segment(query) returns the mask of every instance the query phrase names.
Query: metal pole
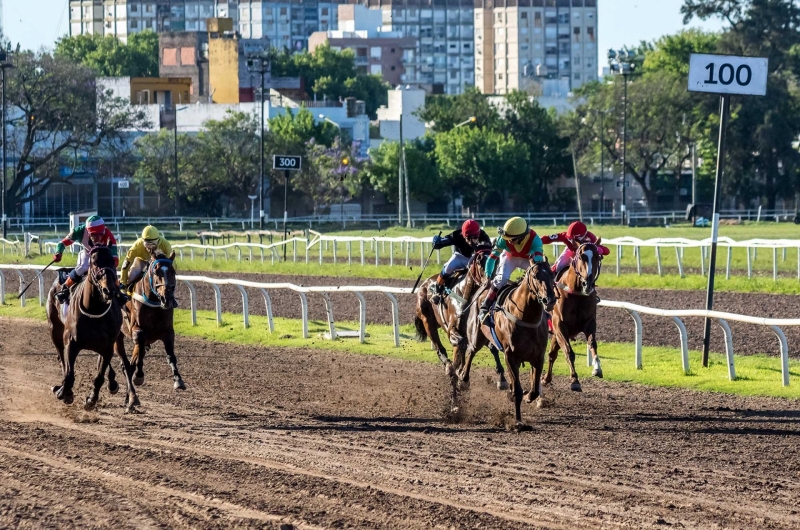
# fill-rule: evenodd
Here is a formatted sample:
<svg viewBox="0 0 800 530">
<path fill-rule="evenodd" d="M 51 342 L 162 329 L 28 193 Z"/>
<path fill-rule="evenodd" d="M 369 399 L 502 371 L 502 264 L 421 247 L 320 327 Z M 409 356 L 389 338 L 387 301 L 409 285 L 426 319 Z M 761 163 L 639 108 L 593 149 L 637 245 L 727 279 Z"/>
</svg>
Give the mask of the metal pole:
<svg viewBox="0 0 800 530">
<path fill-rule="evenodd" d="M 627 134 L 627 85 L 628 75 L 623 73 L 624 85 L 623 123 L 623 143 L 622 170 L 622 195 L 621 218 L 621 223 L 624 227 L 626 223 L 627 206 L 626 199 L 626 183 L 627 185 L 626 174 Z"/>
<path fill-rule="evenodd" d="M 399 188 L 398 193 L 398 224 L 402 226 L 403 218 L 403 201 L 404 191 L 403 168 L 403 126 L 402 113 L 401 113 L 399 125 L 399 136 L 400 144 L 399 149 L 398 172 L 398 184 Z"/>
<path fill-rule="evenodd" d="M 604 149 L 604 118 L 601 112 L 601 129 L 600 133 L 601 145 L 601 181 L 600 202 L 600 206 L 599 210 L 601 219 L 604 212 Z"/>
<path fill-rule="evenodd" d="M 721 110 L 717 165 L 716 170 L 712 223 L 711 246 L 711 253 L 709 265 L 709 271 L 706 308 L 709 311 L 713 309 L 713 298 L 719 222 L 719 212 L 721 197 L 721 182 L 723 174 L 727 125 L 730 111 L 730 95 L 721 95 L 720 106 Z M 703 367 L 708 367 L 711 319 L 705 318 L 702 361 Z"/>
<path fill-rule="evenodd" d="M 264 112 L 264 106 L 265 74 L 263 62 L 261 62 L 259 71 L 261 78 L 260 108 L 261 110 L 260 137 L 260 194 L 260 230 L 264 229 L 265 218 L 264 197 L 264 185 L 265 181 L 264 164 L 264 123 L 265 119 Z"/>
<path fill-rule="evenodd" d="M 284 175 L 285 173 L 284 206 L 284 217 L 283 221 L 284 241 L 284 262 L 286 261 L 287 251 L 287 246 L 286 242 L 288 238 L 287 237 L 288 232 L 287 231 L 288 209 L 287 206 L 288 188 L 289 174 L 290 174 L 289 170 L 285 170 Z"/>
<path fill-rule="evenodd" d="M 174 166 L 175 188 L 175 213 L 176 217 L 180 216 L 179 195 L 179 184 L 178 161 L 178 137 L 177 132 L 178 128 L 177 123 L 178 110 L 175 106 L 174 140 L 174 161 L 173 159 Z"/>
<path fill-rule="evenodd" d="M 583 223 L 583 213 L 582 209 L 580 188 L 579 177 L 574 149 L 574 145 L 571 141 L 571 150 L 573 166 L 575 181 L 576 192 L 577 204 L 579 216 L 579 220 Z"/>
<path fill-rule="evenodd" d="M 692 144 L 691 149 L 691 159 L 692 181 L 692 204 L 697 204 L 697 194 L 696 165 L 697 161 L 696 156 L 696 144 Z"/>
<path fill-rule="evenodd" d="M 0 219 L 2 223 L 2 237 L 6 239 L 7 235 L 6 210 L 7 170 L 7 142 L 6 119 L 6 86 L 5 65 L 0 66 L 2 78 L 2 154 L 2 192 L 1 196 L 2 208 L 0 215 Z"/>
</svg>

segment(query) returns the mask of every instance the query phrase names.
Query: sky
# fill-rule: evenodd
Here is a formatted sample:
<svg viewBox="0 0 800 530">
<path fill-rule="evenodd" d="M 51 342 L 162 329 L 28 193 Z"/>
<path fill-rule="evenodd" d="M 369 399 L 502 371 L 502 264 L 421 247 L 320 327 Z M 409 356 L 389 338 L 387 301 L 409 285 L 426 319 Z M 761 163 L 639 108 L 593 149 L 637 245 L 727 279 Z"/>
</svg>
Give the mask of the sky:
<svg viewBox="0 0 800 530">
<path fill-rule="evenodd" d="M 599 8 L 599 66 L 604 66 L 606 53 L 609 48 L 618 49 L 626 45 L 636 45 L 642 40 L 650 41 L 684 28 L 680 11 L 683 0 L 598 0 Z M 68 10 L 68 0 L 2 0 L 4 13 L 3 20 L 5 34 L 13 44 L 20 43 L 23 48 L 34 49 L 53 46 L 56 39 L 68 32 L 69 15 Z M 688 27 L 700 27 L 707 30 L 718 30 L 723 26 L 717 21 L 702 22 L 694 21 Z"/>
</svg>

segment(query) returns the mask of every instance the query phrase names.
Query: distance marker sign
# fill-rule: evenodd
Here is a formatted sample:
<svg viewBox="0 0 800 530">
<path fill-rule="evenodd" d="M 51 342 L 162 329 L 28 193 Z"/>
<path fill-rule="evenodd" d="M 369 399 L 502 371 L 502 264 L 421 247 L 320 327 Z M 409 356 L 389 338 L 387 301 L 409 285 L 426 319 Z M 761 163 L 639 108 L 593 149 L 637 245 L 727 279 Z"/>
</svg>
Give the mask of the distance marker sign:
<svg viewBox="0 0 800 530">
<path fill-rule="evenodd" d="M 273 169 L 294 170 L 301 170 L 301 156 L 283 155 L 273 155 Z"/>
<path fill-rule="evenodd" d="M 690 61 L 688 91 L 722 94 L 730 94 L 764 96 L 767 91 L 768 59 L 764 58 L 702 54 L 691 54 Z"/>
</svg>

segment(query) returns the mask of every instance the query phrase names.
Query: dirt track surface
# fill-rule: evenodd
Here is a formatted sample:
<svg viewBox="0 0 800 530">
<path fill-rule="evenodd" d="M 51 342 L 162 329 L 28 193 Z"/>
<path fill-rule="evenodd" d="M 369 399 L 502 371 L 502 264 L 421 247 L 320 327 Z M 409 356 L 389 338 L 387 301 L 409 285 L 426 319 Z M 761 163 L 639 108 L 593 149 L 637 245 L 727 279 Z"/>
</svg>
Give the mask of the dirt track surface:
<svg viewBox="0 0 800 530">
<path fill-rule="evenodd" d="M 796 296 L 753 293 L 715 293 L 715 310 L 761 317 L 788 318 L 800 318 L 800 297 Z M 684 291 L 629 289 L 598 289 L 603 299 L 629 302 L 662 309 L 697 309 L 705 307 L 705 293 L 698 291 Z M 398 287 L 410 287 L 414 283 L 404 280 L 388 280 L 382 279 L 209 272 L 190 272 L 189 275 L 202 275 L 212 277 L 237 278 L 269 283 L 291 283 L 308 286 L 355 285 L 382 285 Z M 734 350 L 737 354 L 767 353 L 778 356 L 779 348 L 778 339 L 771 330 L 763 326 L 729 322 L 733 332 Z M 622 342 L 634 342 L 634 327 L 632 319 L 625 310 L 600 308 L 598 314 L 598 337 L 601 341 Z M 644 325 L 643 341 L 644 345 L 679 347 L 680 343 L 677 329 L 670 319 L 641 315 Z M 290 291 L 270 291 L 274 315 L 289 318 L 301 318 L 299 296 Z M 368 323 L 391 324 L 391 308 L 389 300 L 381 293 L 365 293 Z M 331 294 L 335 320 L 358 321 L 358 301 L 352 293 Z M 702 349 L 703 318 L 689 318 L 684 320 L 688 331 L 690 349 Z M 223 311 L 241 312 L 241 295 L 234 286 L 221 286 Z M 401 323 L 406 324 L 413 322 L 415 310 L 415 297 L 407 295 L 398 295 Z M 214 292 L 208 285 L 197 283 L 198 308 L 214 310 Z M 790 357 L 800 358 L 800 327 L 788 327 L 783 329 L 788 341 Z M 309 315 L 312 320 L 326 321 L 325 304 L 320 296 L 309 295 Z M 265 315 L 265 308 L 260 295 L 256 290 L 248 289 L 250 314 Z M 724 337 L 720 327 L 713 323 L 711 349 L 716 352 L 725 353 Z M 176 294 L 183 308 L 189 308 L 189 291 L 180 281 Z M 17 292 L 19 283 L 16 275 L 6 274 L 7 292 Z M 37 287 L 32 286 L 30 297 L 38 296 Z M 55 276 L 47 274 L 47 289 Z M 33 278 L 29 271 L 25 278 Z"/>
<path fill-rule="evenodd" d="M 123 415 L 122 396 L 102 391 L 99 412 L 83 412 L 78 403 L 88 393 L 95 363 L 91 353 L 78 357 L 75 406 L 65 407 L 48 390 L 61 379 L 44 323 L 4 319 L 0 327 L 0 527 L 73 528 L 334 528 L 657 528 L 800 528 L 800 458 L 800 403 L 787 400 L 743 398 L 585 380 L 583 394 L 570 393 L 563 379 L 548 393 L 556 403 L 549 409 L 523 409 L 532 430 L 516 434 L 502 428 L 512 404 L 492 386 L 489 372 L 477 370 L 458 421 L 448 418 L 447 385 L 440 366 L 339 353 L 231 346 L 181 338 L 178 342 L 179 361 L 189 390 L 176 394 L 161 349 L 155 346 L 146 361 L 147 383 L 139 389 L 140 414 Z"/>
</svg>

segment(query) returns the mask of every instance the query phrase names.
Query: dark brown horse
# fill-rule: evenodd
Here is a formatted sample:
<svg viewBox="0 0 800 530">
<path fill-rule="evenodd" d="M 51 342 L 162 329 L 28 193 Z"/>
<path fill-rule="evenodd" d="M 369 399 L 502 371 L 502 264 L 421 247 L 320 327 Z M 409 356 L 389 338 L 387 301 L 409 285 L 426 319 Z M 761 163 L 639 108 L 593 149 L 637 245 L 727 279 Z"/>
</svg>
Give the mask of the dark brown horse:
<svg viewBox="0 0 800 530">
<path fill-rule="evenodd" d="M 544 262 L 532 263 L 517 286 L 513 287 L 507 296 L 499 297 L 493 315 L 493 326 L 482 324 L 478 321 L 478 310 L 472 311 L 468 328 L 469 345 L 466 362 L 460 376 L 464 379 L 468 379 L 470 367 L 475 354 L 483 345 L 489 344 L 504 352 L 506 367 L 512 378 L 511 386 L 515 404 L 515 417 L 518 429 L 524 428 L 521 418 L 521 405 L 523 394 L 520 378 L 520 366 L 527 361 L 531 366 L 531 390 L 525 394 L 526 400 L 529 404 L 541 395 L 540 385 L 548 336 L 547 316 L 545 312 L 551 310 L 555 302 L 554 279 L 548 264 Z M 476 295 L 475 304 L 482 303 L 489 291 L 485 290 Z"/>
<path fill-rule="evenodd" d="M 47 312 L 52 341 L 57 351 L 63 374 L 63 382 L 52 389 L 57 398 L 67 404 L 73 403 L 74 369 L 75 361 L 80 351 L 86 349 L 99 353 L 98 369 L 92 394 L 86 398 L 85 407 L 88 411 L 95 407 L 105 375 L 114 352 L 114 346 L 120 334 L 122 319 L 121 310 L 116 298 L 117 292 L 115 262 L 108 247 L 95 247 L 91 252 L 89 269 L 85 279 L 73 289 L 68 302 L 63 309 L 54 296 L 62 287 L 57 279 L 48 294 Z M 123 351 L 120 355 L 128 389 L 126 400 L 130 408 L 139 403 L 131 379 L 132 369 Z M 108 389 L 112 395 L 119 391 L 114 375 L 109 375 Z"/>
<path fill-rule="evenodd" d="M 168 363 L 172 371 L 175 390 L 182 390 L 186 388 L 177 367 L 177 361 L 174 350 L 175 336 L 173 324 L 174 308 L 178 306 L 174 296 L 176 285 L 176 275 L 173 263 L 175 256 L 174 252 L 168 257 L 158 250 L 151 252 L 151 260 L 147 262 L 137 258 L 131 266 L 129 278 L 131 284 L 135 284 L 134 294 L 126 306 L 122 331 L 117 342 L 117 350 L 124 352 L 123 335 L 135 342 L 131 361 L 136 370 L 133 381 L 137 385 L 144 384 L 143 363 L 146 349 L 156 341 L 162 341 L 166 351 Z"/>
<path fill-rule="evenodd" d="M 436 349 L 438 357 L 445 366 L 446 374 L 452 378 L 463 364 L 467 345 L 466 332 L 468 317 L 473 303 L 472 299 L 484 279 L 483 267 L 486 254 L 482 252 L 476 252 L 470 262 L 465 275 L 460 278 L 440 304 L 433 304 L 430 300 L 437 278 L 435 274 L 423 283 L 417 295 L 417 306 L 415 322 L 417 340 L 429 339 Z M 499 389 L 507 389 L 508 385 L 497 349 L 492 349 L 499 378 L 497 385 Z M 455 367 L 448 357 L 447 352 L 439 337 L 438 329 L 444 329 L 453 348 Z M 460 312 L 465 313 L 458 326 L 458 317 Z"/>
<path fill-rule="evenodd" d="M 571 374 L 571 390 L 578 392 L 583 391 L 574 366 L 575 354 L 570 341 L 580 333 L 584 333 L 593 358 L 593 375 L 602 379 L 603 375 L 597 351 L 596 332 L 596 313 L 598 301 L 595 290 L 596 281 L 600 274 L 601 260 L 597 246 L 591 243 L 585 243 L 578 248 L 569 266 L 557 282 L 558 299 L 552 314 L 553 339 L 550 344 L 548 368 L 545 378 L 545 384 L 552 384 L 552 369 L 560 348 L 564 350 Z"/>
</svg>

